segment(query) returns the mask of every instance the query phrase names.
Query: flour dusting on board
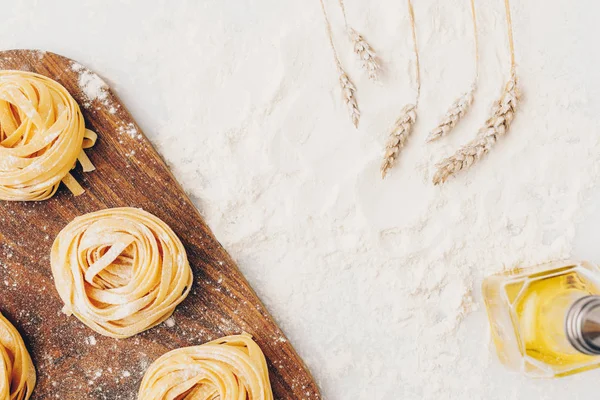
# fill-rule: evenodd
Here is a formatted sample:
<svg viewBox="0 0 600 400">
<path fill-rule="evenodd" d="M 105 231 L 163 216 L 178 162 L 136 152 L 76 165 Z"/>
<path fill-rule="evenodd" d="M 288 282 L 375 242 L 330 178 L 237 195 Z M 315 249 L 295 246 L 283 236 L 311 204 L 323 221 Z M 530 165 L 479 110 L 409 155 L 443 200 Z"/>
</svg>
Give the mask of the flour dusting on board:
<svg viewBox="0 0 600 400">
<path fill-rule="evenodd" d="M 108 87 L 106 83 L 96 74 L 92 72 L 77 62 L 73 62 L 71 66 L 72 70 L 79 73 L 78 83 L 84 94 L 89 102 L 96 100 L 98 100 L 107 106 Z"/>
</svg>

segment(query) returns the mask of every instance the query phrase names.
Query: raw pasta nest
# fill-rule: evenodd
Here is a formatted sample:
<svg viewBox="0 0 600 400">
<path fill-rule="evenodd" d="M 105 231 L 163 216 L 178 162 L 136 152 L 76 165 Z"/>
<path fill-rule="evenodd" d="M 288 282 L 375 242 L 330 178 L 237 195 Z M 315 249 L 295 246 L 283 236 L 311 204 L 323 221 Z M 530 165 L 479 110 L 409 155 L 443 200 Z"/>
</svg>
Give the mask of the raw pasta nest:
<svg viewBox="0 0 600 400">
<path fill-rule="evenodd" d="M 19 333 L 13 325 L 0 314 L 0 400 L 25 400 L 30 398 L 36 382 L 36 373 L 31 358 Z"/>
<path fill-rule="evenodd" d="M 88 326 L 100 334 L 116 338 L 126 338 L 150 328 L 169 318 L 177 305 L 185 299 L 191 288 L 193 277 L 183 245 L 169 226 L 152 214 L 136 208 L 113 208 L 90 213 L 76 218 L 61 231 L 54 242 L 51 253 L 51 266 L 57 290 L 65 305 L 63 311 L 68 315 L 73 314 Z"/>
<path fill-rule="evenodd" d="M 248 334 L 224 337 L 202 345 L 182 348 L 168 352 L 153 362 L 144 375 L 138 395 L 138 400 L 191 399 L 198 400 L 272 400 L 273 396 L 270 384 L 266 360 L 261 350 Z"/>
<path fill-rule="evenodd" d="M 83 193 L 83 189 L 69 172 L 79 160 L 86 172 L 95 169 L 83 150 L 94 145 L 97 136 L 93 131 L 86 130 L 83 116 L 77 103 L 64 87 L 55 81 L 39 74 L 23 71 L 5 70 L 0 72 L 0 200 L 19 201 L 31 201 L 48 199 L 54 195 L 61 181 L 76 195 Z"/>
</svg>

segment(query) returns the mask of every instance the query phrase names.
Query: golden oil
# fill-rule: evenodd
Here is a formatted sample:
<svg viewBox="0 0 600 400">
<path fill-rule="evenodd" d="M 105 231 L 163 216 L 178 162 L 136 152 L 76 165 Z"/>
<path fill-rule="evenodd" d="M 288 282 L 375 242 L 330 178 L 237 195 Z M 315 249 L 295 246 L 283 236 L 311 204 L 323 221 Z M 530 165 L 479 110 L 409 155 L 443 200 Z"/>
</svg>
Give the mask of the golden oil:
<svg viewBox="0 0 600 400">
<path fill-rule="evenodd" d="M 600 317 L 600 297 L 595 298 L 600 292 L 600 270 L 594 264 L 564 261 L 552 263 L 532 268 L 515 270 L 485 278 L 482 289 L 491 327 L 491 333 L 500 360 L 509 367 L 535 377 L 545 377 L 564 376 L 600 366 L 600 358 L 595 352 L 595 347 L 582 349 L 575 342 L 579 340 L 594 346 L 595 339 L 583 332 L 584 319 L 592 318 L 590 312 L 598 302 L 598 313 Z M 585 302 L 586 314 L 582 316 L 580 308 L 574 309 L 573 304 Z M 575 332 L 568 332 L 567 321 L 571 324 Z"/>
</svg>

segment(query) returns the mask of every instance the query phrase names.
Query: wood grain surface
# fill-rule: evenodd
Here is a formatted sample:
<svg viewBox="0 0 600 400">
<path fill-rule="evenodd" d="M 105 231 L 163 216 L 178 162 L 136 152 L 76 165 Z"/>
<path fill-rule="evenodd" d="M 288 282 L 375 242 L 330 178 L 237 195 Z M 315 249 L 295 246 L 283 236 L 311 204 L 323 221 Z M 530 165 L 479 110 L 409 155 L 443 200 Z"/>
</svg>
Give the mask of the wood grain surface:
<svg viewBox="0 0 600 400">
<path fill-rule="evenodd" d="M 52 199 L 41 202 L 0 202 L 0 311 L 21 331 L 36 366 L 38 381 L 32 399 L 135 399 L 141 378 L 148 365 L 165 352 L 182 346 L 197 345 L 216 338 L 245 331 L 252 334 L 267 358 L 273 390 L 276 399 L 321 399 L 319 391 L 310 373 L 229 256 L 216 239 L 192 203 L 126 109 L 108 87 L 100 96 L 91 96 L 79 86 L 97 77 L 92 72 L 69 59 L 52 53 L 27 50 L 0 51 L 0 68 L 32 71 L 52 78 L 64 86 L 80 104 L 88 127 L 99 134 L 97 145 L 86 152 L 98 170 L 83 175 L 79 166 L 72 173 L 87 191 L 75 198 L 63 185 Z M 193 289 L 168 322 L 128 339 L 118 340 L 100 336 L 77 320 L 61 313 L 62 303 L 54 287 L 49 260 L 51 244 L 60 230 L 76 216 L 101 209 L 121 206 L 141 207 L 165 221 L 181 239 L 187 251 L 194 275 Z"/>
</svg>

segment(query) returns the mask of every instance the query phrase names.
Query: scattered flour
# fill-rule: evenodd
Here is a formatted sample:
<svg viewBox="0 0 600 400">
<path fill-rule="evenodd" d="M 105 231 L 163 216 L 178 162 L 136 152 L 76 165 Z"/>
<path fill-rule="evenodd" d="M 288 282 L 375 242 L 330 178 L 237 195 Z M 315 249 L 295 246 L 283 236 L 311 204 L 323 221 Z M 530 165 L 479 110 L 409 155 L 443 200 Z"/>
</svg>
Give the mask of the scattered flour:
<svg viewBox="0 0 600 400">
<path fill-rule="evenodd" d="M 503 2 L 478 0 L 481 48 L 480 82 L 472 110 L 449 137 L 428 146 L 424 142 L 427 134 L 454 99 L 468 88 L 473 74 L 469 3 L 464 0 L 418 0 L 414 4 L 421 55 L 423 90 L 416 127 L 395 168 L 383 183 L 377 171 L 389 126 L 414 94 L 409 78 L 412 45 L 403 1 L 347 2 L 348 21 L 374 45 L 386 67 L 382 85 L 373 85 L 361 74 L 343 30 L 343 22 L 335 1 L 327 1 L 339 55 L 355 84 L 362 113 L 360 130 L 352 128 L 342 101 L 318 2 L 238 1 L 234 12 L 221 2 L 190 2 L 174 7 L 143 7 L 107 1 L 90 6 L 95 13 L 83 30 L 72 23 L 73 15 L 56 13 L 51 2 L 16 1 L 14 14 L 31 15 L 32 22 L 53 22 L 49 32 L 46 23 L 24 24 L 10 17 L 0 26 L 5 48 L 20 48 L 27 38 L 39 48 L 65 48 L 65 52 L 116 82 L 118 93 L 165 159 L 312 371 L 327 399 L 479 399 L 494 400 L 595 398 L 599 371 L 554 381 L 533 381 L 505 372 L 491 352 L 480 291 L 482 277 L 503 269 L 571 256 L 580 222 L 599 212 L 587 203 L 600 185 L 600 118 L 600 73 L 595 40 L 597 2 L 544 2 L 543 16 L 539 13 L 540 2 L 512 2 L 519 75 L 524 95 L 511 131 L 478 166 L 437 188 L 430 185 L 435 163 L 471 138 L 487 116 L 507 77 L 507 55 Z M 80 69 L 80 83 L 90 101 L 103 99 L 102 81 Z M 90 11 L 74 4 L 70 11 L 87 15 Z M 133 375 L 138 378 L 150 362 L 143 362 Z M 105 29 L 109 19 L 115 29 Z"/>
<path fill-rule="evenodd" d="M 92 102 L 96 100 L 100 101 L 103 105 L 108 105 L 107 96 L 108 98 L 108 86 L 97 74 L 92 72 L 77 62 L 73 62 L 71 65 L 72 70 L 79 73 L 78 83 L 84 94 L 89 102 Z M 109 112 L 113 113 L 114 107 L 110 106 Z"/>
<path fill-rule="evenodd" d="M 431 185 L 435 163 L 469 140 L 485 120 L 507 77 L 508 59 L 502 2 L 478 2 L 482 45 L 480 83 L 471 112 L 447 139 L 425 145 L 427 134 L 454 99 L 467 89 L 474 74 L 468 2 L 423 0 L 414 4 L 422 57 L 423 92 L 416 128 L 389 177 L 382 182 L 377 172 L 388 129 L 402 106 L 413 99 L 410 33 L 403 2 L 348 2 L 349 21 L 377 48 L 387 70 L 382 87 L 371 84 L 360 72 L 342 29 L 343 23 L 334 1 L 328 3 L 340 58 L 357 85 L 362 117 L 359 131 L 348 122 L 318 5 L 303 5 L 288 11 L 274 2 L 244 17 L 223 16 L 222 25 L 208 23 L 207 31 L 224 40 L 224 47 L 212 51 L 210 64 L 189 63 L 163 46 L 164 57 L 181 72 L 174 76 L 160 66 L 154 70 L 166 115 L 150 116 L 147 131 L 207 219 L 216 236 L 230 252 L 316 376 L 326 398 L 381 399 L 487 399 L 558 398 L 572 394 L 572 386 L 562 381 L 540 383 L 509 374 L 499 365 L 489 344 L 488 325 L 479 287 L 484 276 L 503 270 L 571 256 L 577 224 L 584 216 L 583 202 L 600 182 L 600 136 L 594 133 L 599 125 L 596 110 L 600 105 L 591 88 L 600 83 L 584 45 L 574 46 L 565 33 L 576 26 L 566 18 L 552 28 L 528 16 L 538 14 L 532 4 L 513 2 L 516 45 L 523 98 L 511 131 L 481 163 L 439 188 Z M 547 12 L 556 16 L 573 12 L 553 4 Z M 231 26 L 250 26 L 242 39 Z M 588 374 L 590 393 L 595 393 L 595 379 Z M 211 39 L 194 38 L 210 49 Z"/>
<path fill-rule="evenodd" d="M 120 125 L 117 129 L 117 133 L 120 135 L 125 134 L 132 138 L 142 139 L 142 136 L 137 129 L 133 123 L 128 123 L 126 124 Z"/>
</svg>

